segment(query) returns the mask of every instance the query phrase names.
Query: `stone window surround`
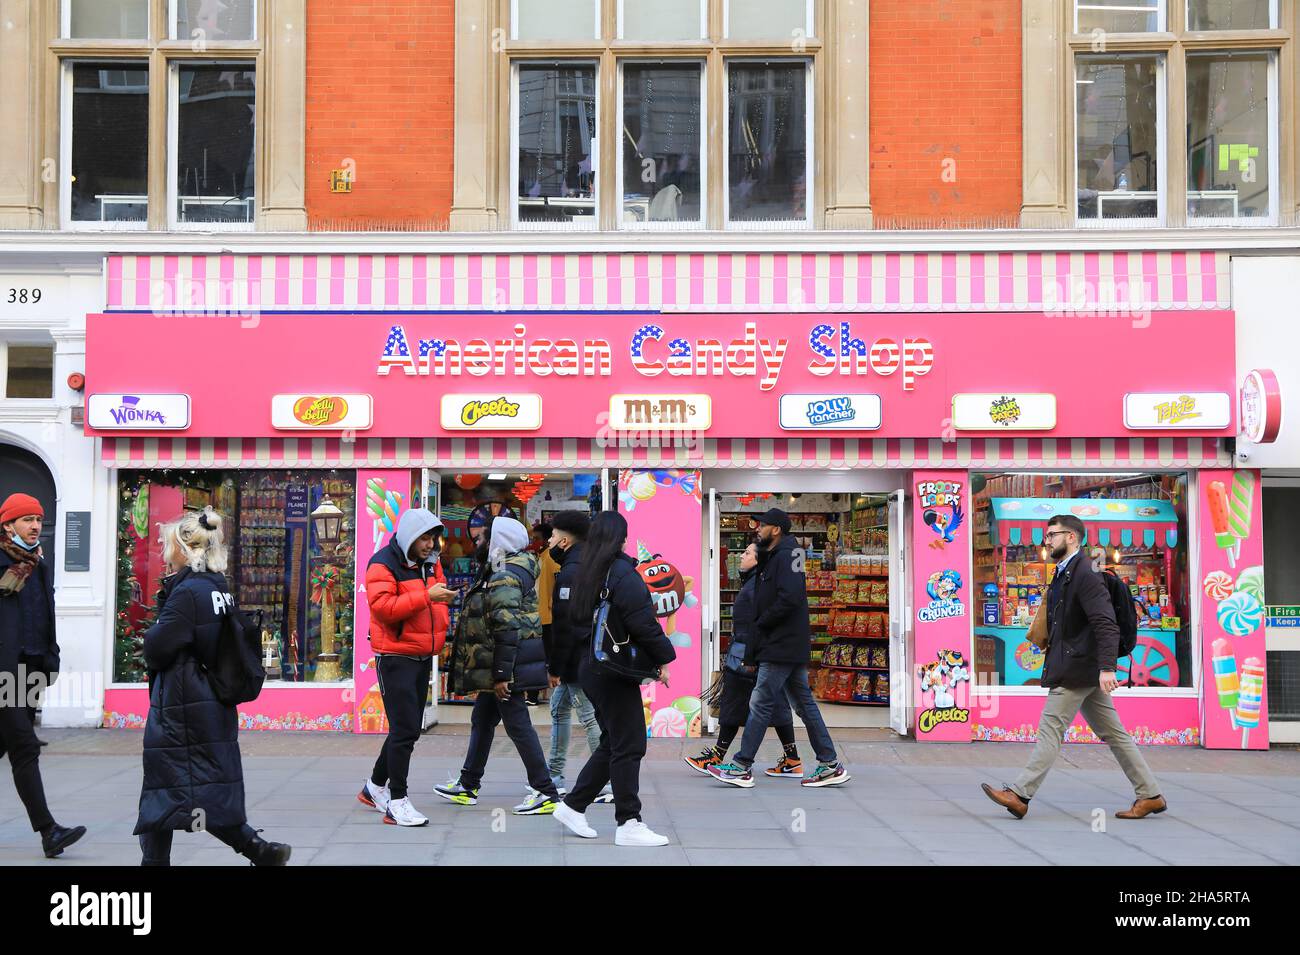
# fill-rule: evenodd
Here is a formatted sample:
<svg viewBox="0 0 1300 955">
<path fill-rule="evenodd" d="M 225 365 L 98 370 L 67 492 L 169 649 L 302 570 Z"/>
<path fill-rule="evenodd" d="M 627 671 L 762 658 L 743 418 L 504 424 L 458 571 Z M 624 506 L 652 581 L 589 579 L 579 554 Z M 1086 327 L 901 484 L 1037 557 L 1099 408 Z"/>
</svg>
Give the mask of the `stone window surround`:
<svg viewBox="0 0 1300 955">
<path fill-rule="evenodd" d="M 1023 200 L 1020 223 L 1023 228 L 1074 229 L 1074 55 L 1092 50 L 1092 35 L 1072 33 L 1075 0 L 1023 0 Z M 1185 0 L 1166 0 L 1167 19 L 1165 32 L 1113 34 L 1107 37 L 1107 52 L 1146 51 L 1164 53 L 1167 91 L 1186 89 L 1185 51 L 1228 49 L 1277 51 L 1278 113 L 1279 225 L 1300 223 L 1300 141 L 1297 129 L 1297 104 L 1300 100 L 1300 60 L 1295 46 L 1300 17 L 1295 3 L 1279 3 L 1278 30 L 1192 32 L 1185 30 Z M 1188 226 L 1184 197 L 1187 157 L 1179 145 L 1185 141 L 1186 107 L 1185 96 L 1170 94 L 1166 114 L 1168 154 L 1163 175 L 1170 185 L 1165 228 L 1180 228 Z"/>
<path fill-rule="evenodd" d="M 483 232 L 509 229 L 514 195 L 510 175 L 511 61 L 565 57 L 597 60 L 600 95 L 599 123 L 603 157 L 620 156 L 615 127 L 618 58 L 634 56 L 705 60 L 707 182 L 704 231 L 723 228 L 723 189 L 725 169 L 718 104 L 725 103 L 725 58 L 733 56 L 792 56 L 789 44 L 722 40 L 723 0 L 708 0 L 708 41 L 651 43 L 615 40 L 576 44 L 508 40 L 510 0 L 457 0 L 456 9 L 454 176 L 451 231 Z M 870 229 L 868 132 L 869 0 L 816 0 L 814 34 L 798 54 L 813 60 L 813 181 L 811 229 Z M 612 176 L 599 177 L 601 231 L 616 231 L 619 208 Z M 602 34 L 615 36 L 617 0 L 601 0 Z M 826 108 L 835 103 L 833 116 Z"/>
<path fill-rule="evenodd" d="M 60 229 L 60 104 L 63 61 L 78 59 L 126 59 L 147 61 L 150 71 L 149 231 L 167 230 L 167 93 L 171 63 L 225 58 L 251 60 L 257 71 L 256 118 L 256 231 L 306 231 L 307 219 L 305 206 L 306 0 L 258 0 L 258 40 L 211 44 L 206 52 L 193 51 L 190 39 L 169 40 L 168 0 L 150 0 L 150 40 L 62 40 L 60 0 L 0 0 L 0 86 L 8 94 L 0 99 L 0 177 L 0 229 L 51 230 Z"/>
</svg>

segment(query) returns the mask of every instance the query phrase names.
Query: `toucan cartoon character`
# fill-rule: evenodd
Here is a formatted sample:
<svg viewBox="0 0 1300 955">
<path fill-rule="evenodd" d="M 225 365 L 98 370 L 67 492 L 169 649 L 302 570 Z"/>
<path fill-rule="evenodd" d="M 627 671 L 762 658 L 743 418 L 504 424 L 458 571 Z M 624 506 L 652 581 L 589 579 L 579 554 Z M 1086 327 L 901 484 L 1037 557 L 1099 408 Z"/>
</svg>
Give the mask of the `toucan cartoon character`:
<svg viewBox="0 0 1300 955">
<path fill-rule="evenodd" d="M 951 514 L 944 514 L 933 508 L 926 509 L 923 514 L 923 520 L 932 530 L 936 534 L 940 536 L 940 540 L 931 542 L 931 547 L 942 548 L 944 544 L 953 543 L 956 530 L 961 526 L 964 516 L 960 505 L 953 505 Z"/>
</svg>

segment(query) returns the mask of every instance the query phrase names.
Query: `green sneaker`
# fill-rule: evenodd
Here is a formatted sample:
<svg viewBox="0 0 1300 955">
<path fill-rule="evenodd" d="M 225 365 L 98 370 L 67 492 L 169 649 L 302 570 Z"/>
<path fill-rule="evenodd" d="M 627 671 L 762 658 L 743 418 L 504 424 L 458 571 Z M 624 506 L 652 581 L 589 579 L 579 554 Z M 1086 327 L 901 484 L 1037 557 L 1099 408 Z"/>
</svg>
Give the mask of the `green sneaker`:
<svg viewBox="0 0 1300 955">
<path fill-rule="evenodd" d="M 801 785 L 807 787 L 819 787 L 841 785 L 852 779 L 850 775 L 839 761 L 832 764 L 820 764 L 812 775 L 804 777 L 801 781 Z"/>
<path fill-rule="evenodd" d="M 473 790 L 467 789 L 460 784 L 459 780 L 452 780 L 440 786 L 435 786 L 434 790 L 436 794 L 449 801 L 459 805 L 472 806 L 477 804 L 478 789 Z"/>
<path fill-rule="evenodd" d="M 750 770 L 736 763 L 725 763 L 718 765 L 709 765 L 706 770 L 712 777 L 730 785 L 742 788 L 753 788 L 754 780 Z"/>
</svg>

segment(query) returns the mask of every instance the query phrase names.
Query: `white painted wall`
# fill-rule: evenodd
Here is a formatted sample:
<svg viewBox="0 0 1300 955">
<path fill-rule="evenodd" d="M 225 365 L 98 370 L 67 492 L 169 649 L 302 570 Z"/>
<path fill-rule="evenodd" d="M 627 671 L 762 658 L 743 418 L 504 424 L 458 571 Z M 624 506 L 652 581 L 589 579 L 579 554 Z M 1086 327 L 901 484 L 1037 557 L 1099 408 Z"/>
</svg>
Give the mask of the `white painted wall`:
<svg viewBox="0 0 1300 955">
<path fill-rule="evenodd" d="M 0 442 L 20 446 L 40 456 L 53 475 L 57 491 L 59 536 L 55 571 L 57 634 L 62 653 L 61 678 L 45 695 L 41 721 L 47 726 L 97 726 L 101 719 L 104 688 L 111 674 L 111 623 L 114 599 L 113 501 L 110 496 L 109 471 L 97 465 L 95 443 L 72 424 L 71 411 L 82 404 L 82 396 L 66 387 L 69 374 L 85 371 L 85 314 L 102 310 L 102 260 L 97 256 L 61 261 L 52 257 L 29 258 L 25 261 L 0 260 L 0 341 L 31 339 L 33 333 L 50 335 L 55 341 L 54 398 L 45 401 L 0 399 Z M 91 570 L 70 574 L 63 569 L 65 513 L 72 511 L 91 511 Z M 8 305 L 9 287 L 41 288 L 40 304 Z"/>
<path fill-rule="evenodd" d="M 1275 443 L 1257 446 L 1238 440 L 1238 450 L 1249 456 L 1240 464 L 1267 469 L 1292 469 L 1300 474 L 1300 256 L 1242 256 L 1232 256 L 1232 300 L 1236 315 L 1237 383 L 1253 368 L 1267 368 L 1275 371 L 1281 387 L 1284 407 L 1282 428 Z"/>
</svg>

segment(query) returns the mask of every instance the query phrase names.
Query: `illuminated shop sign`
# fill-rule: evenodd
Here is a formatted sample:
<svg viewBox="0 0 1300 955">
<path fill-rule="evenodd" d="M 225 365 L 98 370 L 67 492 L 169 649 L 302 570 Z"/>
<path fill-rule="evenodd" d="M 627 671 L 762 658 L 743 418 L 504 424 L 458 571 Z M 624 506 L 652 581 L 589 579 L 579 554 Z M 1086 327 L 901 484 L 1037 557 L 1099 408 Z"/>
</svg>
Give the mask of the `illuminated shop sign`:
<svg viewBox="0 0 1300 955">
<path fill-rule="evenodd" d="M 954 395 L 952 406 L 952 427 L 957 430 L 997 431 L 1002 430 L 1050 430 L 1056 427 L 1056 395 L 998 392 L 961 394 Z"/>
<path fill-rule="evenodd" d="M 446 430 L 475 430 L 488 431 L 511 430 L 531 431 L 540 429 L 542 421 L 542 404 L 540 396 L 533 394 L 488 392 L 476 394 L 443 395 L 441 402 L 441 427 Z"/>
<path fill-rule="evenodd" d="M 781 396 L 780 409 L 780 428 L 788 430 L 875 430 L 882 426 L 882 400 L 877 394 L 789 394 Z"/>
<path fill-rule="evenodd" d="M 277 395 L 272 398 L 272 423 L 274 428 L 289 430 L 368 430 L 373 424 L 373 401 L 369 394 L 339 394 L 317 393 Z"/>
<path fill-rule="evenodd" d="M 86 419 L 91 428 L 106 430 L 182 430 L 190 427 L 190 397 L 184 394 L 120 394 L 92 394 L 87 398 Z"/>
<path fill-rule="evenodd" d="M 1132 429 L 1221 429 L 1229 426 L 1231 419 L 1230 396 L 1226 393 L 1171 392 L 1167 393 L 1131 393 L 1124 396 L 1124 422 L 1126 427 Z"/>
</svg>

